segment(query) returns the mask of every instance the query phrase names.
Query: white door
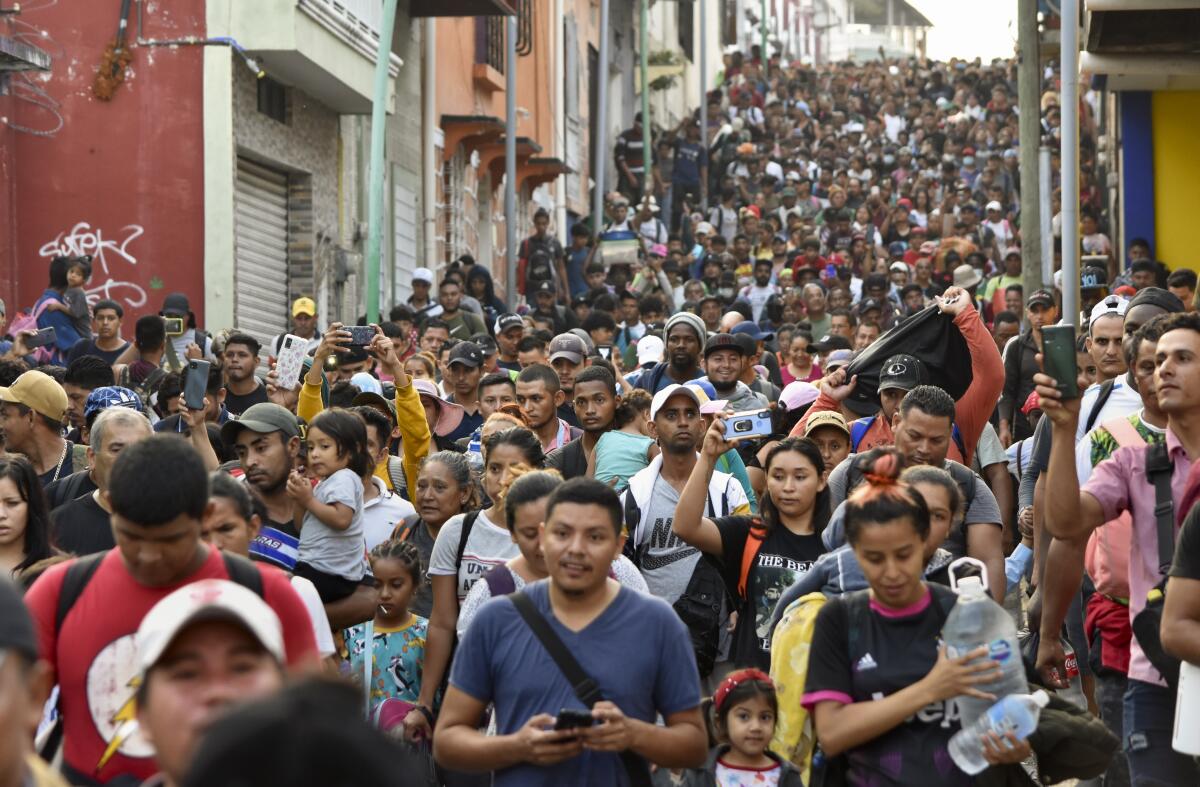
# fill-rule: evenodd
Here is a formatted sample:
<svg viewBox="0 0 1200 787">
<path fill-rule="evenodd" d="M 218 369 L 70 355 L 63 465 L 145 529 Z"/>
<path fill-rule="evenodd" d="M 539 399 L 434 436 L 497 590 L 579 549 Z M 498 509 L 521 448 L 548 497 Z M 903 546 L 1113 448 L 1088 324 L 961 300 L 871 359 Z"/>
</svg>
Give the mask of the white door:
<svg viewBox="0 0 1200 787">
<path fill-rule="evenodd" d="M 399 183 L 398 169 L 394 168 L 392 182 L 393 216 L 393 241 L 392 245 L 394 282 L 393 303 L 398 304 L 404 303 L 412 293 L 412 274 L 417 266 L 417 202 L 415 193 Z"/>
<path fill-rule="evenodd" d="M 288 254 L 287 175 L 244 159 L 238 158 L 235 195 L 235 324 L 238 329 L 258 339 L 264 347 L 262 359 L 274 353 L 267 346 L 272 337 L 288 328 Z"/>
</svg>

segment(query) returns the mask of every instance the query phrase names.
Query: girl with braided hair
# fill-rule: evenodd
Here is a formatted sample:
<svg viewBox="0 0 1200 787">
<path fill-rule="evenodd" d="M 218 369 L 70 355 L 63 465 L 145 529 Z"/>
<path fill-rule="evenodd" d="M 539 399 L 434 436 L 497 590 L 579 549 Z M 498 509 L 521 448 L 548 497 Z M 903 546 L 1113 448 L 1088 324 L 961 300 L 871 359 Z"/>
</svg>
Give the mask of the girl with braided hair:
<svg viewBox="0 0 1200 787">
<path fill-rule="evenodd" d="M 828 757 L 846 754 L 847 783 L 890 785 L 971 785 L 973 779 L 956 767 L 947 752 L 948 741 L 961 727 L 955 698 L 963 695 L 996 700 L 975 687 L 996 679 L 1000 671 L 984 646 L 959 658 L 950 658 L 938 638 L 956 597 L 951 589 L 925 582 L 926 546 L 931 527 L 930 506 L 913 485 L 899 479 L 903 459 L 893 447 L 875 449 L 862 457 L 865 480 L 845 502 L 846 535 L 870 587 L 830 599 L 816 616 L 802 704 L 812 714 L 819 744 Z M 1011 736 L 984 739 L 989 764 L 1020 764 L 1031 752 L 1028 743 Z"/>
</svg>

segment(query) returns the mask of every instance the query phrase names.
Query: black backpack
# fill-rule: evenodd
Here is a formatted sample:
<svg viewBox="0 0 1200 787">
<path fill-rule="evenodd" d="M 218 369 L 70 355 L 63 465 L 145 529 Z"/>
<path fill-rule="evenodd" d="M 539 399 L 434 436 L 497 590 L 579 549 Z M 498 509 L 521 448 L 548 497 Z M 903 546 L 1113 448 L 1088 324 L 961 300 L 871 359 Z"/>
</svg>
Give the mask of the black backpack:
<svg viewBox="0 0 1200 787">
<path fill-rule="evenodd" d="M 536 285 L 544 281 L 554 281 L 554 263 L 550 254 L 543 248 L 532 249 L 527 261 L 525 273 L 525 279 L 526 295 L 532 292 Z"/>
</svg>

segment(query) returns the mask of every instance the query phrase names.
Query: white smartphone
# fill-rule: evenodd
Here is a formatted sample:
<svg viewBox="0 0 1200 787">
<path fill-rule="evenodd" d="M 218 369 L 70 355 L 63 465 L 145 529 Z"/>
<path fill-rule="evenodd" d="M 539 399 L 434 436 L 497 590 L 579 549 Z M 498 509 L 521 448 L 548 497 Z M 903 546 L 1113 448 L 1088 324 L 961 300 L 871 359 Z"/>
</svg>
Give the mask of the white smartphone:
<svg viewBox="0 0 1200 787">
<path fill-rule="evenodd" d="M 287 334 L 282 341 L 276 363 L 277 386 L 289 390 L 293 390 L 298 387 L 303 366 L 303 361 L 307 353 L 307 340 L 294 335 Z"/>
</svg>

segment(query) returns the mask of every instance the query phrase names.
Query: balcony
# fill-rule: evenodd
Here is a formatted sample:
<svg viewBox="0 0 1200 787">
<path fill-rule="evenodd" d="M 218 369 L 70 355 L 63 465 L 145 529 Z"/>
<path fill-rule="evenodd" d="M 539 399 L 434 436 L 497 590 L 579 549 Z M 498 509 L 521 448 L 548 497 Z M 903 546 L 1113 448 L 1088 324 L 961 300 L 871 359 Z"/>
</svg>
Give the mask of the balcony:
<svg viewBox="0 0 1200 787">
<path fill-rule="evenodd" d="M 229 35 L 261 62 L 268 73 L 279 81 L 298 88 L 341 114 L 365 114 L 371 111 L 374 68 L 382 22 L 382 0 L 255 0 L 251 3 L 234 0 L 208 0 L 209 35 Z M 390 76 L 396 77 L 403 62 L 393 52 L 389 67 Z M 398 20 L 397 28 L 403 30 L 404 20 Z M 228 30 L 220 29 L 227 19 Z M 389 111 L 394 96 L 389 94 Z"/>
</svg>

